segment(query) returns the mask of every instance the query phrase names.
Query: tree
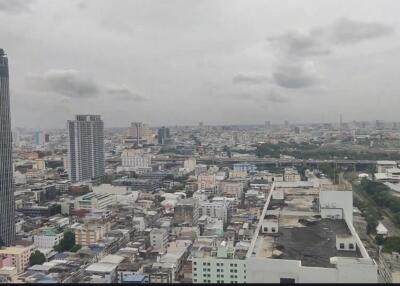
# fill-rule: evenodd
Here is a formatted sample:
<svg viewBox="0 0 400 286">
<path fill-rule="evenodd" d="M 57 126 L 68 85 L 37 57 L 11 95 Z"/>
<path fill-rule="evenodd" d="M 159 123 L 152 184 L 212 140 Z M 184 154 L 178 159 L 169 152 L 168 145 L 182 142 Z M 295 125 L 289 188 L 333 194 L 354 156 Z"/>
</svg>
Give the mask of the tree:
<svg viewBox="0 0 400 286">
<path fill-rule="evenodd" d="M 37 250 L 35 252 L 31 254 L 30 259 L 29 257 L 30 266 L 36 265 L 40 265 L 44 263 L 46 260 L 46 258 L 44 254 Z"/>
<path fill-rule="evenodd" d="M 395 236 L 393 237 L 387 237 L 384 242 L 383 249 L 384 252 L 389 253 L 396 251 L 394 252 L 399 252 L 400 250 L 400 237 L 395 237 Z"/>
<path fill-rule="evenodd" d="M 382 235 L 376 235 L 375 240 L 377 244 L 377 245 L 381 246 L 379 245 L 384 245 L 385 239 Z"/>
<path fill-rule="evenodd" d="M 59 252 L 68 251 L 70 251 L 75 245 L 75 237 L 74 233 L 70 230 L 66 230 L 64 233 L 64 237 L 63 238 L 58 245 L 54 246 L 54 249 Z"/>
<path fill-rule="evenodd" d="M 82 246 L 80 245 L 74 245 L 71 249 L 70 251 L 72 252 L 76 252 L 82 248 Z"/>
</svg>

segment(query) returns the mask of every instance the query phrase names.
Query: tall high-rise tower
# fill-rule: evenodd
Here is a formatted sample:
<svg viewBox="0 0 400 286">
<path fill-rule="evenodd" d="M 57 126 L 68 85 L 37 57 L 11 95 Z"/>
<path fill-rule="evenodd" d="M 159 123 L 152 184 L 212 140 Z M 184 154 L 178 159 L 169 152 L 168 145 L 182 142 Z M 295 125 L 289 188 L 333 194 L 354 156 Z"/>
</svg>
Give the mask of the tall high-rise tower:
<svg viewBox="0 0 400 286">
<path fill-rule="evenodd" d="M 143 123 L 141 122 L 132 122 L 130 127 L 128 129 L 128 137 L 129 137 L 133 138 L 137 140 L 137 144 L 139 145 L 143 135 Z"/>
<path fill-rule="evenodd" d="M 158 142 L 160 145 L 164 145 L 168 140 L 168 139 L 170 136 L 170 132 L 169 128 L 163 127 L 162 127 L 158 129 Z"/>
<path fill-rule="evenodd" d="M 10 112 L 9 83 L 8 58 L 6 56 L 3 49 L 0 49 L 0 244 L 8 246 L 15 240 L 15 201 L 14 192 L 15 188 L 13 178 L 12 153 L 12 138 Z"/>
<path fill-rule="evenodd" d="M 68 121 L 69 144 L 68 153 L 68 165 L 69 177 L 72 182 L 81 182 L 99 178 L 103 176 L 105 167 L 104 154 L 104 125 L 100 115 L 76 115 L 75 120 L 73 121 Z"/>
</svg>

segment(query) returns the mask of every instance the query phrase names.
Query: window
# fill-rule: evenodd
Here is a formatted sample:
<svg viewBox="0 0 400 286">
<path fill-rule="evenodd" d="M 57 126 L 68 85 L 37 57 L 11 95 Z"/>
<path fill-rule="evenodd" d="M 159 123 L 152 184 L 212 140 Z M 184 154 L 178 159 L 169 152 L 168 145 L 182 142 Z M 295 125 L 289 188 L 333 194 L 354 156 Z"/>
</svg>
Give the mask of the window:
<svg viewBox="0 0 400 286">
<path fill-rule="evenodd" d="M 197 276 L 197 273 L 193 273 L 193 276 Z"/>
<path fill-rule="evenodd" d="M 220 272 L 220 269 L 217 269 L 217 272 Z"/>
<path fill-rule="evenodd" d="M 293 284 L 295 283 L 295 279 L 291 278 L 280 278 L 280 283 L 283 284 Z"/>
<path fill-rule="evenodd" d="M 206 264 L 207 263 L 203 262 L 203 266 L 206 266 Z"/>
<path fill-rule="evenodd" d="M 354 249 L 354 244 L 352 243 L 349 244 L 349 249 Z"/>
<path fill-rule="evenodd" d="M 273 226 L 271 230 L 274 234 L 276 232 L 276 228 L 274 227 Z"/>
<path fill-rule="evenodd" d="M 264 232 L 268 232 L 268 227 L 264 227 Z"/>
<path fill-rule="evenodd" d="M 206 272 L 206 268 L 203 268 L 203 272 Z"/>
<path fill-rule="evenodd" d="M 193 282 L 197 282 L 197 279 L 193 279 Z"/>
<path fill-rule="evenodd" d="M 340 243 L 340 246 L 339 244 L 340 249 L 344 249 L 345 245 L 344 247 L 344 243 Z"/>
<path fill-rule="evenodd" d="M 197 271 L 197 268 L 193 268 L 193 271 Z"/>
<path fill-rule="evenodd" d="M 193 262 L 193 265 L 197 265 L 197 262 Z"/>
<path fill-rule="evenodd" d="M 210 266 L 210 263 L 207 263 L 207 266 Z"/>
</svg>

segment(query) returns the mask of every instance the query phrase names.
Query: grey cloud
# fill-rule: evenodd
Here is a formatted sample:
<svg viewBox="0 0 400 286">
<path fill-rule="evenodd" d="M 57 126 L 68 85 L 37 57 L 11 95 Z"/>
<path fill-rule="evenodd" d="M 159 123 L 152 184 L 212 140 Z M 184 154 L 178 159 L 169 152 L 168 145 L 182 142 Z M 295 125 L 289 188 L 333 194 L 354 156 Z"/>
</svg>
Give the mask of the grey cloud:
<svg viewBox="0 0 400 286">
<path fill-rule="evenodd" d="M 296 31 L 290 31 L 280 36 L 267 38 L 274 48 L 276 48 L 287 56 L 291 55 L 304 57 L 305 56 L 311 56 L 326 55 L 330 54 L 330 49 L 327 47 L 311 34 L 303 33 Z"/>
<path fill-rule="evenodd" d="M 131 90 L 130 88 L 125 85 L 121 85 L 123 86 L 110 86 L 106 87 L 106 92 L 111 95 L 115 96 L 116 99 L 125 100 L 139 101 L 143 101 L 146 99 L 145 98 Z"/>
<path fill-rule="evenodd" d="M 77 6 L 78 8 L 82 10 L 87 9 L 88 6 L 86 5 L 88 4 L 82 1 L 78 3 Z"/>
<path fill-rule="evenodd" d="M 285 56 L 296 56 L 300 57 L 319 56 L 329 55 L 331 52 L 332 46 L 343 44 L 353 44 L 364 40 L 382 37 L 391 34 L 394 30 L 394 28 L 386 24 L 375 22 L 364 22 L 352 20 L 346 18 L 342 18 L 329 25 L 316 27 L 307 32 L 294 31 L 289 31 L 281 35 L 267 38 L 268 42 L 279 52 L 283 52 Z"/>
<path fill-rule="evenodd" d="M 34 90 L 41 92 L 47 92 L 56 93 L 64 96 L 70 98 L 85 98 L 98 97 L 100 88 L 92 79 L 82 76 L 78 71 L 74 70 L 48 70 L 42 75 L 31 75 L 27 77 L 28 83 Z"/>
<path fill-rule="evenodd" d="M 309 62 L 282 64 L 278 66 L 275 72 L 273 72 L 273 77 L 276 84 L 282 87 L 289 88 L 304 88 L 312 86 L 319 82 L 320 78 L 315 70 L 314 63 L 309 61 Z"/>
<path fill-rule="evenodd" d="M 366 22 L 356 21 L 345 18 L 341 18 L 335 22 L 332 26 L 325 28 L 315 30 L 315 34 L 318 35 L 318 33 L 326 33 L 329 41 L 333 44 L 351 44 L 359 42 L 364 40 L 382 37 L 390 34 L 394 32 L 394 27 L 382 23 L 374 22 Z"/>
<path fill-rule="evenodd" d="M 226 96 L 236 100 L 250 101 L 256 103 L 256 104 L 263 103 L 284 103 L 289 101 L 287 97 L 284 96 L 275 90 L 269 90 L 265 92 L 261 91 L 245 92 L 235 92 L 230 94 L 226 94 Z"/>
<path fill-rule="evenodd" d="M 78 71 L 74 70 L 49 70 L 40 75 L 28 75 L 26 79 L 29 87 L 34 91 L 59 94 L 65 98 L 72 99 L 81 99 L 94 98 L 100 96 L 100 94 L 104 93 L 111 96 L 115 99 L 122 100 L 142 101 L 146 99 L 135 92 L 125 85 L 112 85 L 104 86 L 95 81 L 91 78 L 84 75 Z"/>
<path fill-rule="evenodd" d="M 278 63 L 276 68 L 272 75 L 273 79 L 277 85 L 287 88 L 304 88 L 316 85 L 320 79 L 314 67 L 314 63 L 306 59 L 317 56 L 328 56 L 336 45 L 354 44 L 368 39 L 372 39 L 388 35 L 394 31 L 393 27 L 381 23 L 373 22 L 363 22 L 342 18 L 329 25 L 322 26 L 311 29 L 308 33 L 303 33 L 296 31 L 290 31 L 278 36 L 268 38 L 268 40 L 275 49 L 276 55 L 282 55 L 282 57 L 277 57 Z M 287 65 L 288 61 L 293 61 Z"/>
<path fill-rule="evenodd" d="M 0 0 L 0 12 L 4 12 L 15 13 L 30 11 L 31 5 L 32 5 L 34 1 L 32 0 Z"/>
<path fill-rule="evenodd" d="M 283 103 L 288 102 L 288 98 L 273 90 L 272 90 L 268 92 L 266 96 L 266 100 L 270 102 L 277 103 Z"/>
<path fill-rule="evenodd" d="M 234 84 L 262 84 L 267 83 L 271 81 L 270 77 L 262 75 L 256 74 L 239 74 L 235 76 L 234 76 L 233 80 L 232 80 Z"/>
</svg>

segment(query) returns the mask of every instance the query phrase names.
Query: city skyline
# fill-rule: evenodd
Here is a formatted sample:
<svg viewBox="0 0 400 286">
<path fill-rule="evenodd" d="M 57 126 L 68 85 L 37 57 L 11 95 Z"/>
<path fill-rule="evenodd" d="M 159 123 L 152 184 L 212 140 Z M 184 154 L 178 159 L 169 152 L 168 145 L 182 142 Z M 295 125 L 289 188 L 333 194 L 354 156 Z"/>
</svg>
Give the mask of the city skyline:
<svg viewBox="0 0 400 286">
<path fill-rule="evenodd" d="M 399 0 L 300 0 L 0 0 L 0 192 L 0 284 L 126 284 L 349 283 L 400 283 L 400 119 L 398 115 L 400 84 L 397 71 L 400 63 Z"/>
<path fill-rule="evenodd" d="M 399 85 L 395 76 L 400 57 L 397 27 L 399 23 L 395 8 L 400 4 L 394 1 L 369 2 L 361 1 L 303 1 L 289 4 L 281 1 L 205 1 L 199 2 L 171 1 L 166 5 L 156 1 L 121 1 L 119 5 L 112 5 L 110 1 L 2 1 L 0 3 L 0 32 L 7 35 L 2 43 L 10 58 L 13 126 L 53 128 L 63 126 L 65 121 L 79 113 L 100 114 L 108 126 L 124 126 L 136 118 L 152 126 L 195 125 L 201 120 L 206 124 L 246 124 L 270 120 L 274 122 L 315 122 L 320 120 L 323 109 L 326 122 L 337 122 L 339 112 L 350 120 L 381 120 L 396 121 Z"/>
</svg>

